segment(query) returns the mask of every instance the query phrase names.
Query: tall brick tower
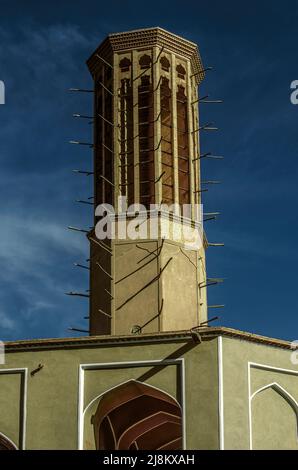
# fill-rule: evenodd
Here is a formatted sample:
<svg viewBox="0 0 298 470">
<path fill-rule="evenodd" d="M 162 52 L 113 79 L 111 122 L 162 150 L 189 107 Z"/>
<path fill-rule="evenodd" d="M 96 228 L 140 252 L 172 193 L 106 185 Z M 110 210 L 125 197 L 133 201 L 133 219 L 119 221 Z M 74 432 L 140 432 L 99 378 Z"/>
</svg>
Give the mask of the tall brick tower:
<svg viewBox="0 0 298 470">
<path fill-rule="evenodd" d="M 94 230 L 89 233 L 90 249 L 90 335 L 109 334 L 115 335 L 175 331 L 195 327 L 207 320 L 206 289 L 200 287 L 206 283 L 205 254 L 206 243 L 201 224 L 197 222 L 198 207 L 201 203 L 198 87 L 205 74 L 196 44 L 159 28 L 150 28 L 109 35 L 86 62 L 94 80 L 94 198 L 95 208 L 103 204 L 108 204 L 114 208 L 113 225 L 117 233 L 113 238 L 99 239 Z M 119 228 L 126 229 L 130 223 L 141 232 L 149 228 L 148 217 L 152 203 L 160 209 L 155 212 L 155 232 L 139 239 L 118 235 Z M 193 229 L 201 243 L 191 245 L 181 228 L 187 226 Z M 128 205 L 142 205 L 137 223 L 132 221 L 134 211 L 123 211 L 122 202 Z M 185 205 L 189 207 L 187 215 L 179 210 Z M 95 216 L 95 225 L 100 221 L 100 216 Z"/>
</svg>

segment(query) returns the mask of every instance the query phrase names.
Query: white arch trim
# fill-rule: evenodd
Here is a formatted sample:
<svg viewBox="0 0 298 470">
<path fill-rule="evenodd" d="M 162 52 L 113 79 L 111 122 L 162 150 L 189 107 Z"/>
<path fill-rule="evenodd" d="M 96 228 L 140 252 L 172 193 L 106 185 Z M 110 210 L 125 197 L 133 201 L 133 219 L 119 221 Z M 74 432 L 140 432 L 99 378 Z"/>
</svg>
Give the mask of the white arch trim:
<svg viewBox="0 0 298 470">
<path fill-rule="evenodd" d="M 23 383 L 22 394 L 20 395 L 22 404 L 22 419 L 21 428 L 20 432 L 21 432 L 19 447 L 22 451 L 26 449 L 26 439 L 27 407 L 27 399 L 28 377 L 28 368 L 16 368 L 4 369 L 0 368 L 0 374 L 20 373 L 23 378 Z"/>
<path fill-rule="evenodd" d="M 271 389 L 278 393 L 281 397 L 285 399 L 291 407 L 295 413 L 296 417 L 296 438 L 298 443 L 298 403 L 292 395 L 285 389 L 279 384 L 277 382 L 273 382 L 271 383 L 266 385 L 257 390 L 251 395 L 250 400 L 251 403 L 256 396 L 266 390 Z M 251 448 L 252 446 L 252 437 L 251 439 Z"/>
<path fill-rule="evenodd" d="M 167 392 L 157 387 L 150 384 L 144 383 L 146 382 L 141 382 L 138 380 L 133 379 L 129 379 L 118 384 L 117 385 L 110 388 L 104 392 L 100 394 L 90 401 L 90 403 L 88 404 L 83 412 L 83 416 L 84 418 L 87 411 L 92 405 L 96 400 L 102 397 L 111 391 L 120 387 L 128 383 L 133 382 L 141 384 L 153 389 L 157 390 L 166 395 L 175 401 L 179 408 L 182 414 L 182 408 L 181 406 L 175 398 Z"/>
<path fill-rule="evenodd" d="M 257 369 L 267 371 L 275 372 L 298 377 L 298 370 L 292 369 L 288 369 L 260 363 L 248 361 L 247 366 L 247 372 L 248 394 L 248 415 L 249 437 L 249 449 L 252 450 L 252 396 L 251 387 L 251 369 Z M 289 395 L 288 392 L 285 393 Z M 282 388 L 281 386 L 278 387 Z"/>
<path fill-rule="evenodd" d="M 109 388 L 109 389 L 92 399 L 83 412 L 83 427 L 85 424 L 85 415 L 88 410 L 94 403 L 95 402 L 111 391 L 116 389 L 128 383 L 132 382 L 140 384 L 145 385 L 149 388 L 151 388 L 159 391 L 163 394 L 168 396 L 169 397 L 176 403 L 179 408 L 181 414 L 181 418 L 183 418 L 183 410 L 181 406 L 175 397 L 174 397 L 167 392 L 161 389 L 150 384 L 150 385 L 144 382 L 142 382 L 138 380 L 133 379 L 129 379 Z M 182 426 L 182 437 L 183 439 L 184 430 Z"/>
<path fill-rule="evenodd" d="M 271 382 L 273 383 L 267 384 L 268 385 L 262 387 L 256 391 L 251 395 L 251 401 L 258 394 L 267 389 L 271 388 L 273 389 L 289 402 L 289 403 L 293 408 L 298 418 L 298 403 L 292 395 L 279 384 L 276 382 Z"/>
<path fill-rule="evenodd" d="M 105 363 L 97 363 L 81 364 L 79 365 L 78 388 L 78 450 L 83 450 L 84 420 L 84 416 L 90 405 L 107 391 L 94 398 L 84 409 L 84 394 L 85 370 L 94 370 L 126 368 L 143 367 L 141 366 L 153 367 L 159 365 L 165 366 L 170 365 L 175 365 L 179 367 L 180 377 L 181 407 L 178 402 L 179 407 L 180 406 L 182 414 L 183 442 L 183 448 L 186 449 L 186 413 L 185 390 L 185 365 L 184 358 L 179 358 L 175 359 L 129 361 Z M 111 388 L 110 390 L 121 385 L 120 383 L 116 386 Z M 162 390 L 160 391 L 166 394 L 168 393 Z M 173 398 L 169 393 L 168 395 Z M 157 388 L 150 385 L 153 388 Z M 126 381 L 122 383 L 129 382 Z"/>
<path fill-rule="evenodd" d="M 19 450 L 15 443 L 7 436 L 1 432 L 0 433 L 0 437 L 2 437 L 7 441 L 13 446 L 15 450 Z"/>
</svg>

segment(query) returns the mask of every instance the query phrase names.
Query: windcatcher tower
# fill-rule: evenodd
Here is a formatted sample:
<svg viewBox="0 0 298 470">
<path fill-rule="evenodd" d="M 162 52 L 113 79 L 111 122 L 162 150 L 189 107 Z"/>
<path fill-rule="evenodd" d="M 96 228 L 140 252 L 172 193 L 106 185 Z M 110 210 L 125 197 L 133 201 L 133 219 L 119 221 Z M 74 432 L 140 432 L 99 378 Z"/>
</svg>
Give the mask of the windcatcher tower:
<svg viewBox="0 0 298 470">
<path fill-rule="evenodd" d="M 103 240 L 98 240 L 94 231 L 89 233 L 90 249 L 90 335 L 105 334 L 119 335 L 181 330 L 195 327 L 207 320 L 206 289 L 200 287 L 206 285 L 205 254 L 205 242 L 195 248 L 187 245 L 183 234 L 178 235 L 183 223 L 195 227 L 196 204 L 201 204 L 198 93 L 198 85 L 205 76 L 197 46 L 193 43 L 159 28 L 151 28 L 109 35 L 92 55 L 87 63 L 94 80 L 94 197 L 95 207 L 104 203 L 112 205 L 115 209 L 115 227 L 122 223 L 127 227 L 131 220 L 124 221 L 119 205 L 119 196 L 129 205 L 142 204 L 148 212 L 150 204 L 177 205 L 170 211 L 159 211 L 156 217 L 157 234 L 140 240 L 133 240 L 129 236 Z M 179 215 L 179 207 L 186 204 L 191 208 L 187 217 Z M 135 225 L 140 231 L 148 228 L 148 221 L 141 219 Z M 164 232 L 165 226 L 171 228 L 165 237 Z M 198 230 L 202 239 L 202 226 Z M 100 220 L 95 216 L 95 224 Z"/>
</svg>

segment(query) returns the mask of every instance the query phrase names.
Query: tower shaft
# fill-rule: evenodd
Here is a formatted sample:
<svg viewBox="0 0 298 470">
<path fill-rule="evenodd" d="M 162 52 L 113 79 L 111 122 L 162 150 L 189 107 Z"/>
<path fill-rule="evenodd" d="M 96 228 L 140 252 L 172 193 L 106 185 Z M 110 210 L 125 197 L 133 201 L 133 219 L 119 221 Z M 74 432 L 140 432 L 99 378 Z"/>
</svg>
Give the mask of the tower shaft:
<svg viewBox="0 0 298 470">
<path fill-rule="evenodd" d="M 130 32 L 109 35 L 87 62 L 94 81 L 94 200 L 97 211 L 95 217 L 95 231 L 90 232 L 90 334 L 127 334 L 177 330 L 194 327 L 207 319 L 206 289 L 200 287 L 206 283 L 205 256 L 206 245 L 201 222 L 198 217 L 201 200 L 200 188 L 198 87 L 204 75 L 203 69 L 196 45 L 157 27 Z M 108 205 L 111 217 L 107 218 L 110 233 L 106 239 L 101 234 L 104 230 L 102 204 Z"/>
</svg>

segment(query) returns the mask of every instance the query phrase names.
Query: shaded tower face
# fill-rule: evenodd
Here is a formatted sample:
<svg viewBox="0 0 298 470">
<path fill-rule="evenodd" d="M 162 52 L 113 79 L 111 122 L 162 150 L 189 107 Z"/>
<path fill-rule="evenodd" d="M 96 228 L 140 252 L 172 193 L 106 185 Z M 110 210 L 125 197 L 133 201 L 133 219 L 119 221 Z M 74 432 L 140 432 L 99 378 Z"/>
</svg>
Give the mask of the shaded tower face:
<svg viewBox="0 0 298 470">
<path fill-rule="evenodd" d="M 89 234 L 91 250 L 90 263 L 90 334 L 133 334 L 186 329 L 194 327 L 207 319 L 206 290 L 199 287 L 206 283 L 204 237 L 200 219 L 200 194 L 198 91 L 198 86 L 203 77 L 203 69 L 196 45 L 158 27 L 130 32 L 109 35 L 87 62 L 95 83 L 94 117 L 95 121 L 94 144 L 94 195 L 95 207 L 108 203 L 113 209 L 113 235 L 106 239 L 98 239 L 99 229 Z M 96 228 L 100 227 L 99 218 L 95 216 Z M 136 208 L 139 220 L 135 221 Z M 152 204 L 159 210 L 153 211 Z M 97 211 L 98 216 L 104 212 Z"/>
</svg>

